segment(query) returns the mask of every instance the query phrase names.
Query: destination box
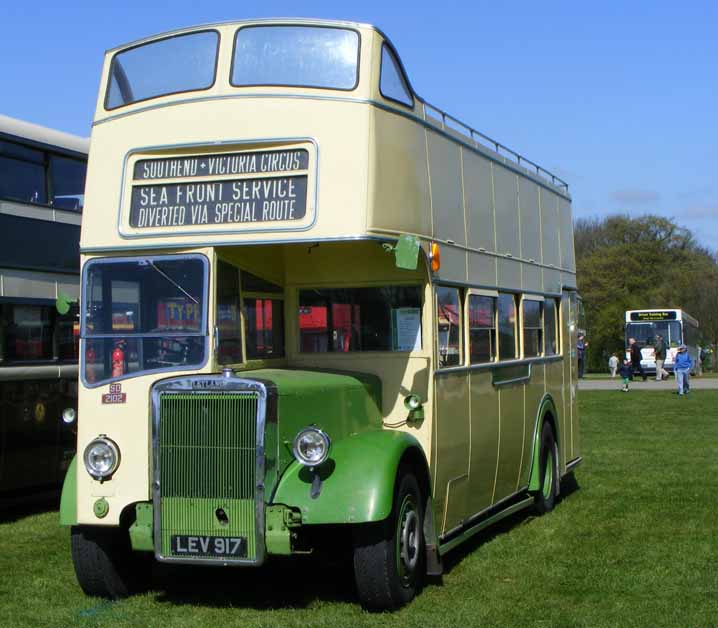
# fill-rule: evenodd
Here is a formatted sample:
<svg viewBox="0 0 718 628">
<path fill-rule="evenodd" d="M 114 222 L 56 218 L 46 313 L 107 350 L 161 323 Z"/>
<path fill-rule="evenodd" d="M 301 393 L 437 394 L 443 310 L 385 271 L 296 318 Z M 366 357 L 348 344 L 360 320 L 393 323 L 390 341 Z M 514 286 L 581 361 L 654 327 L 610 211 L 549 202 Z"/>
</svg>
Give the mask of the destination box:
<svg viewBox="0 0 718 628">
<path fill-rule="evenodd" d="M 130 226 L 137 229 L 257 223 L 271 223 L 302 220 L 306 214 L 307 194 L 307 175 L 236 179 L 230 180 L 177 183 L 161 185 L 134 185 L 132 189 L 130 212 Z"/>
</svg>

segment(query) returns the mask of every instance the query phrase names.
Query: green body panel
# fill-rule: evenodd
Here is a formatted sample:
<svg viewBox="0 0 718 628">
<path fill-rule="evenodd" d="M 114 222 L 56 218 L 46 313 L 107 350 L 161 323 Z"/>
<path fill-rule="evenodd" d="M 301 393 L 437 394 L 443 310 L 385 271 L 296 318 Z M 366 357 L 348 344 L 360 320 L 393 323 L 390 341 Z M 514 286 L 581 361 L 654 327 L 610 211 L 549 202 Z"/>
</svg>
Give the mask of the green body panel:
<svg viewBox="0 0 718 628">
<path fill-rule="evenodd" d="M 129 533 L 132 549 L 136 551 L 154 551 L 153 532 L 153 507 L 151 503 L 139 503 L 135 505 L 135 509 L 136 517 L 135 521 L 129 529 Z"/>
<path fill-rule="evenodd" d="M 160 550 L 165 557 L 171 555 L 171 536 L 176 535 L 190 535 L 247 538 L 247 559 L 253 559 L 257 557 L 256 508 L 255 500 L 257 447 L 256 439 L 258 396 L 253 392 L 233 392 L 229 393 L 181 393 L 163 394 L 160 399 L 160 420 L 159 443 L 161 493 L 160 504 L 161 511 Z"/>
<path fill-rule="evenodd" d="M 161 553 L 166 556 L 171 556 L 171 536 L 175 534 L 226 537 L 245 537 L 247 541 L 247 559 L 256 559 L 257 543 L 255 528 L 256 509 L 254 499 L 191 498 L 169 497 L 162 500 L 163 527 L 161 531 Z M 214 514 L 221 507 L 228 517 L 229 523 L 223 526 Z M 166 523 L 171 521 L 171 527 Z"/>
<path fill-rule="evenodd" d="M 536 428 L 534 434 L 531 469 L 529 477 L 529 491 L 537 491 L 541 490 L 540 475 L 540 466 L 539 461 L 541 441 L 541 434 L 544 416 L 549 412 L 554 415 L 554 427 L 556 441 L 559 445 L 561 441 L 560 434 L 560 418 L 551 397 L 546 395 L 540 404 L 536 419 Z"/>
<path fill-rule="evenodd" d="M 61 496 L 60 511 L 60 525 L 67 526 L 77 525 L 77 498 L 76 455 L 72 460 L 67 470 L 65 477 Z"/>
<path fill-rule="evenodd" d="M 414 448 L 421 452 L 420 444 L 413 436 L 404 432 L 375 430 L 348 436 L 332 443 L 328 460 L 314 471 L 296 462 L 292 463 L 281 479 L 273 499 L 273 504 L 283 504 L 301 510 L 303 524 L 322 524 L 359 523 L 383 520 L 390 514 L 393 502 L 395 481 L 400 460 L 407 449 Z M 313 498 L 311 492 L 314 472 L 320 475 L 321 485 L 319 495 Z"/>
<path fill-rule="evenodd" d="M 265 533 L 266 549 L 268 554 L 279 555 L 288 555 L 292 553 L 292 529 L 301 526 L 301 514 L 284 506 L 280 505 L 278 506 L 267 506 L 265 513 Z"/>
<path fill-rule="evenodd" d="M 382 424 L 381 403 L 381 382 L 376 376 L 367 374 L 330 371 L 279 369 L 260 369 L 239 373 L 241 377 L 273 384 L 277 398 L 276 421 L 268 414 L 265 435 L 265 495 L 269 496 L 274 492 L 278 480 L 290 465 L 295 462 L 292 452 L 292 443 L 297 433 L 303 428 L 313 424 L 328 434 L 333 443 L 355 433 L 381 429 Z"/>
</svg>

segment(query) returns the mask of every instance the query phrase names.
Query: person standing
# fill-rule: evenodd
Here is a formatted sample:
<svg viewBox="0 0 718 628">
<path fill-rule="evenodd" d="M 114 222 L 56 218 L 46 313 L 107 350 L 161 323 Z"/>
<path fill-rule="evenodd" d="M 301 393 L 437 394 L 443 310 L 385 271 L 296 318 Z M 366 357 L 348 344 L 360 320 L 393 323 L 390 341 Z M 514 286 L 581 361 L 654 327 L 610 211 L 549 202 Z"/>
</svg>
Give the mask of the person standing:
<svg viewBox="0 0 718 628">
<path fill-rule="evenodd" d="M 634 338 L 629 338 L 629 345 L 630 359 L 633 372 L 638 371 L 644 382 L 648 379 L 641 363 L 642 356 L 641 349 Z"/>
<path fill-rule="evenodd" d="M 621 390 L 624 392 L 629 392 L 629 382 L 632 376 L 633 369 L 630 360 L 625 359 L 619 371 L 619 373 L 622 379 L 623 386 Z"/>
<path fill-rule="evenodd" d="M 588 346 L 589 342 L 585 341 L 585 335 L 579 332 L 578 336 L 576 348 L 577 348 L 578 368 L 578 378 L 582 379 L 584 375 L 584 360 L 585 350 Z"/>
<path fill-rule="evenodd" d="M 619 362 L 617 355 L 614 352 L 609 359 L 608 362 L 609 369 L 611 378 L 615 378 L 617 373 Z"/>
<path fill-rule="evenodd" d="M 656 334 L 656 341 L 654 351 L 655 355 L 656 373 L 656 381 L 660 381 L 667 378 L 669 374 L 664 368 L 664 365 L 666 357 L 666 348 L 664 339 L 660 334 Z"/>
<path fill-rule="evenodd" d="M 690 385 L 689 383 L 690 373 L 692 366 L 692 360 L 684 343 L 678 347 L 678 351 L 675 357 L 674 364 L 674 371 L 676 378 L 678 393 L 681 396 L 688 394 Z"/>
</svg>

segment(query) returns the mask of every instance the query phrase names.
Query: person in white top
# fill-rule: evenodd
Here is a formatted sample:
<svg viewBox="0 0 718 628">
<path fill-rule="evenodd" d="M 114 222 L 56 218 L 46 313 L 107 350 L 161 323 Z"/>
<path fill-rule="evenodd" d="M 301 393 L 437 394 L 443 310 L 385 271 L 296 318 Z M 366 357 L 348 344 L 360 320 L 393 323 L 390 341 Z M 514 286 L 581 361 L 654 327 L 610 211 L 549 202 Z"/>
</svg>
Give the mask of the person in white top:
<svg viewBox="0 0 718 628">
<path fill-rule="evenodd" d="M 616 377 L 619 361 L 617 356 L 614 352 L 609 359 L 608 364 L 610 372 L 612 378 Z"/>
</svg>

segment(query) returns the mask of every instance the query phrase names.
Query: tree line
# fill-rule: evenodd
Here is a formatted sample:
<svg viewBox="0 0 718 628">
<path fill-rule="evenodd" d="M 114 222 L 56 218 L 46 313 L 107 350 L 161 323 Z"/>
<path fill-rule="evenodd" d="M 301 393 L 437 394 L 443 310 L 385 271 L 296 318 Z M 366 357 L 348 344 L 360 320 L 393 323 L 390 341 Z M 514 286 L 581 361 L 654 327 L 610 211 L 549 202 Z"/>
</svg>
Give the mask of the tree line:
<svg viewBox="0 0 718 628">
<path fill-rule="evenodd" d="M 584 303 L 589 350 L 587 357 L 589 370 L 605 370 L 608 357 L 614 352 L 621 354 L 625 347 L 624 331 L 625 311 L 631 309 L 658 308 L 682 308 L 699 321 L 701 336 L 705 345 L 718 345 L 718 257 L 699 244 L 691 231 L 664 217 L 649 215 L 633 218 L 626 215 L 612 215 L 604 218 L 582 218 L 575 222 L 575 242 L 578 288 Z"/>
</svg>

